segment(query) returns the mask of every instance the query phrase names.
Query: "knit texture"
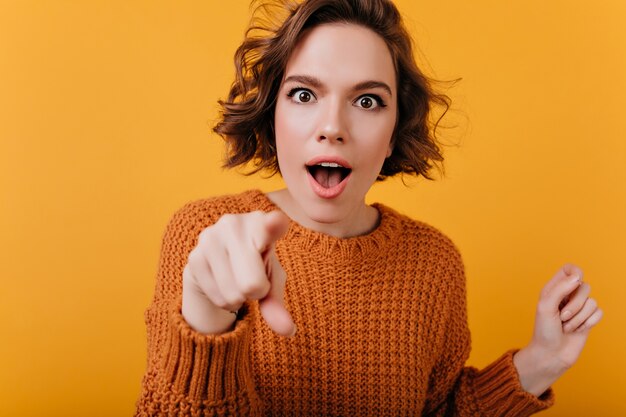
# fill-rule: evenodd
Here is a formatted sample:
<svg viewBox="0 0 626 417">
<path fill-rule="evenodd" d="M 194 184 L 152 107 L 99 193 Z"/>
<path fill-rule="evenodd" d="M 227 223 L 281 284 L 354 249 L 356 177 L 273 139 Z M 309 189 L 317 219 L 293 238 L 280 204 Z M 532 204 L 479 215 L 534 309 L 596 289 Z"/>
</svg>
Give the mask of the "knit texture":
<svg viewBox="0 0 626 417">
<path fill-rule="evenodd" d="M 135 415 L 218 416 L 234 415 L 303 416 L 527 416 L 550 406 L 554 400 L 551 390 L 538 398 L 522 390 L 512 358 L 515 351 L 509 351 L 483 370 L 463 366 L 470 353 L 470 335 L 467 323 L 464 268 L 459 252 L 451 241 L 435 228 L 402 215 L 381 204 L 373 204 L 381 216 L 380 225 L 368 235 L 342 239 L 309 230 L 292 221 L 286 235 L 276 243 L 276 253 L 287 275 L 285 301 L 299 331 L 293 338 L 276 336 L 261 318 L 256 301 L 248 303 L 240 311 L 234 330 L 222 335 L 203 335 L 189 328 L 181 314 L 182 271 L 201 231 L 216 222 L 223 214 L 277 210 L 276 206 L 260 191 L 254 190 L 240 194 L 197 201 L 186 205 L 173 216 L 164 234 L 153 302 L 145 313 L 148 338 L 148 362 Z"/>
</svg>

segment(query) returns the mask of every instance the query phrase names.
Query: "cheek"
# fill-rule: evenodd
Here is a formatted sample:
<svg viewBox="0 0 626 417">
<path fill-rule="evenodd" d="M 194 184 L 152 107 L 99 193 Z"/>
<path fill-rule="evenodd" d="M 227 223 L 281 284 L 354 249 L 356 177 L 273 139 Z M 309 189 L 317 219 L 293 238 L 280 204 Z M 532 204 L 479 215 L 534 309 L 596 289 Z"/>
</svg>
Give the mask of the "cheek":
<svg viewBox="0 0 626 417">
<path fill-rule="evenodd" d="M 354 124 L 353 134 L 360 139 L 359 142 L 363 157 L 368 154 L 368 159 L 373 162 L 376 161 L 382 163 L 388 155 L 390 147 L 391 140 L 395 126 L 395 118 L 389 117 L 374 118 L 370 117 L 361 120 Z"/>
<path fill-rule="evenodd" d="M 299 142 L 301 146 L 304 140 L 309 136 L 313 126 L 314 117 L 312 117 L 311 111 L 304 108 L 298 108 L 297 106 L 283 105 L 279 102 L 276 107 L 274 124 L 275 128 L 276 142 L 278 148 L 283 148 L 288 149 L 290 145 L 295 148 Z"/>
<path fill-rule="evenodd" d="M 285 172 L 288 168 L 286 164 L 291 158 L 291 151 L 289 148 L 290 141 L 287 139 L 292 136 L 291 132 L 293 129 L 292 125 L 284 107 L 277 103 L 275 114 L 274 127 L 275 125 L 275 136 L 277 156 L 281 172 Z"/>
</svg>

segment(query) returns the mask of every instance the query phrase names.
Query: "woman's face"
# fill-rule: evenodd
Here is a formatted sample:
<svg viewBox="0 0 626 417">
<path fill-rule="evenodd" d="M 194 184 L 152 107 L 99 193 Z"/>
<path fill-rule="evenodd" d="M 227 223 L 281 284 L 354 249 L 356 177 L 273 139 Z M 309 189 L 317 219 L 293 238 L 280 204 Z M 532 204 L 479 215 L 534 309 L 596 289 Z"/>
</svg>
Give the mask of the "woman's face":
<svg viewBox="0 0 626 417">
<path fill-rule="evenodd" d="M 391 55 L 384 40 L 374 32 L 361 26 L 337 23 L 317 26 L 304 34 L 288 61 L 276 105 L 275 116 L 275 129 L 278 163 L 293 203 L 292 211 L 297 211 L 302 218 L 296 219 L 311 226 L 310 222 L 329 224 L 349 222 L 353 219 L 363 218 L 366 210 L 365 195 L 376 179 L 386 158 L 392 153 L 391 139 L 396 122 L 397 106 L 396 75 Z"/>
</svg>

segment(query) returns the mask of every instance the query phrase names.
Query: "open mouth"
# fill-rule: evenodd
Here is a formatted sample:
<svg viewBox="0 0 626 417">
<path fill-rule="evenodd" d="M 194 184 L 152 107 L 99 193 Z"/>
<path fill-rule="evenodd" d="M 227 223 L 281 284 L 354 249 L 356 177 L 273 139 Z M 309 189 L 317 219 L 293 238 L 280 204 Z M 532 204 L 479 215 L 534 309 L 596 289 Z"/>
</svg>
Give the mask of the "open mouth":
<svg viewBox="0 0 626 417">
<path fill-rule="evenodd" d="M 307 165 L 307 169 L 316 182 L 325 188 L 331 188 L 336 186 L 342 182 L 351 172 L 351 168 L 346 168 L 337 163 L 331 162 L 322 162 L 312 165 Z"/>
</svg>

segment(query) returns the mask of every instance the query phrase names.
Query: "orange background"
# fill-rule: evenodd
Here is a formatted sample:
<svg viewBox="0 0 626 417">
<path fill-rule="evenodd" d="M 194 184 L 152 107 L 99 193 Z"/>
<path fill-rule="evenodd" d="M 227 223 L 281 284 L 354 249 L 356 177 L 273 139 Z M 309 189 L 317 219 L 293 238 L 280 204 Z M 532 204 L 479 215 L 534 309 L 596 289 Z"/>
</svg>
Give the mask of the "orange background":
<svg viewBox="0 0 626 417">
<path fill-rule="evenodd" d="M 145 364 L 145 333 L 142 315 L 151 297 L 161 235 L 169 216 L 186 201 L 258 187 L 267 191 L 280 187 L 280 179 L 247 178 L 218 168 L 223 144 L 209 129 L 217 114 L 216 99 L 225 97 L 233 75 L 232 57 L 248 21 L 248 1 L 1 1 L 0 6 L 0 305 L 0 416 L 119 416 L 132 414 Z M 452 93 L 456 109 L 450 120 L 460 128 L 446 130 L 444 139 L 461 145 L 446 148 L 448 177 L 436 182 L 410 180 L 408 189 L 397 179 L 375 186 L 369 197 L 436 226 L 452 237 L 463 253 L 467 268 L 470 324 L 474 339 L 471 364 L 482 367 L 511 347 L 521 347 L 529 340 L 536 299 L 543 285 L 566 260 L 581 265 L 606 315 L 593 334 L 578 364 L 556 384 L 557 404 L 543 416 L 626 415 L 623 393 L 626 370 L 625 308 L 618 306 L 626 288 L 623 263 L 626 244 L 626 118 L 621 114 L 626 108 L 626 3 L 621 0 L 590 2 L 564 0 L 515 2 L 476 1 L 420 2 L 397 1 L 423 53 L 422 65 L 440 79 L 464 78 Z"/>
</svg>

